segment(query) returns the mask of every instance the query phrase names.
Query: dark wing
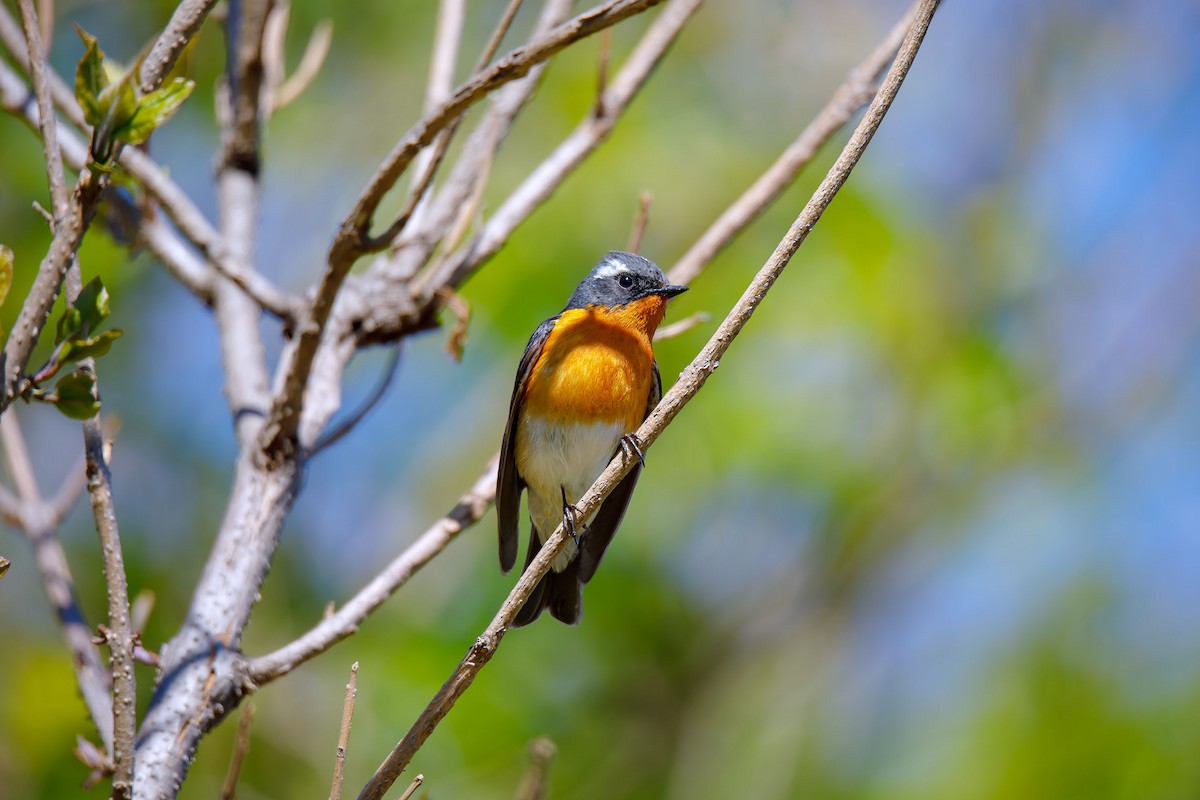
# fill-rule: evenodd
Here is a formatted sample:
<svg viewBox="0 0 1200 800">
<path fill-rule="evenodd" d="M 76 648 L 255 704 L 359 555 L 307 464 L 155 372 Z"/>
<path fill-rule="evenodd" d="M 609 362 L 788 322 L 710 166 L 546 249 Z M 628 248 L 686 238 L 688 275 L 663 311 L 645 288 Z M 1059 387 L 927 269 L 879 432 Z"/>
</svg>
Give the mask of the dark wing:
<svg viewBox="0 0 1200 800">
<path fill-rule="evenodd" d="M 580 544 L 579 569 L 579 580 L 585 584 L 593 577 L 601 559 L 622 520 L 641 472 L 641 464 L 637 464 L 626 476 L 606 499 L 589 526 Z M 644 418 L 649 415 L 661 399 L 662 391 L 660 374 L 656 362 L 652 364 L 653 380 Z"/>
<path fill-rule="evenodd" d="M 545 343 L 558 318 L 556 315 L 542 323 L 531 336 L 518 367 L 506 428 L 503 438 L 497 476 L 496 505 L 498 524 L 500 565 L 503 573 L 508 573 L 515 564 L 519 535 L 519 521 L 520 499 L 525 484 L 518 473 L 516 459 L 517 413 L 518 402 L 533 367 L 541 353 Z"/>
</svg>

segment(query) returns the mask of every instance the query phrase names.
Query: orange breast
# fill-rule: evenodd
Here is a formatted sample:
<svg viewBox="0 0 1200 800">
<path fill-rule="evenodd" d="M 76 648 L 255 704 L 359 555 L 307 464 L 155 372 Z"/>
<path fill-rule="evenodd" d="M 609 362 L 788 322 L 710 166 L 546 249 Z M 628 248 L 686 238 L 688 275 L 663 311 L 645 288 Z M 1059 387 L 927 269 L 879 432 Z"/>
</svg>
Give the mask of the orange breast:
<svg viewBox="0 0 1200 800">
<path fill-rule="evenodd" d="M 527 412 L 567 422 L 592 421 L 622 422 L 626 430 L 634 430 L 644 418 L 652 381 L 653 354 L 650 336 L 662 317 L 666 305 L 662 298 L 651 297 L 617 309 L 594 307 L 565 311 L 549 336 L 526 384 L 525 407 Z"/>
</svg>

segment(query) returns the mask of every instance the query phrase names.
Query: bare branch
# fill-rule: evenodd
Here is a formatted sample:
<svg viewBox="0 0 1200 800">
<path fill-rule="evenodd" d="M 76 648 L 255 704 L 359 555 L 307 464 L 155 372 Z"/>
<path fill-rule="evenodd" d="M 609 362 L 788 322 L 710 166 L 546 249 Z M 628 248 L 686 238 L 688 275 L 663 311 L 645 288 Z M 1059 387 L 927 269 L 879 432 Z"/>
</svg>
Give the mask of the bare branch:
<svg viewBox="0 0 1200 800">
<path fill-rule="evenodd" d="M 113 741 L 113 713 L 111 680 L 92 641 L 92 629 L 84 618 L 74 588 L 74 584 L 65 553 L 57 536 L 55 527 L 41 500 L 16 414 L 10 411 L 0 416 L 0 437 L 9 471 L 21 492 L 17 517 L 8 521 L 24 533 L 32 546 L 34 558 L 45 591 L 62 629 L 83 699 L 106 751 L 111 752 Z M 10 511 L 6 500 L 5 516 Z"/>
<path fill-rule="evenodd" d="M 46 77 L 45 48 L 41 42 L 37 15 L 32 0 L 19 0 L 19 6 L 28 47 L 30 71 L 39 110 L 38 119 L 49 183 L 54 218 L 58 221 L 67 215 L 68 201 L 61 154 L 57 142 L 56 119 Z"/>
<path fill-rule="evenodd" d="M 319 73 L 329 52 L 332 43 L 333 27 L 332 20 L 326 19 L 317 22 L 311 34 L 296 70 L 273 90 L 271 112 L 280 110 L 293 102 L 310 86 Z"/>
<path fill-rule="evenodd" d="M 630 252 L 635 253 L 639 252 L 644 234 L 649 222 L 649 215 L 652 198 L 650 191 L 643 191 L 639 196 L 639 206 L 626 249 Z"/>
<path fill-rule="evenodd" d="M 108 464 L 111 450 L 106 444 L 98 415 L 82 423 L 87 484 L 100 545 L 108 608 L 108 623 L 102 630 L 110 655 L 112 682 L 113 738 L 110 754 L 113 765 L 111 800 L 130 800 L 133 790 L 136 720 L 135 642 L 132 627 L 127 579 L 113 497 L 111 475 Z M 78 263 L 74 260 L 66 277 L 67 300 L 75 303 L 83 287 Z M 95 374 L 94 359 L 89 358 L 80 363 Z"/>
<path fill-rule="evenodd" d="M 603 114 L 590 113 L 575 130 L 507 199 L 472 240 L 448 259 L 422 283 L 420 288 L 423 299 L 430 303 L 442 286 L 457 287 L 485 261 L 493 255 L 515 230 L 582 162 L 609 134 L 620 117 L 702 0 L 671 0 L 650 26 L 618 74 L 608 86 L 604 100 L 596 106 L 603 109 Z"/>
<path fill-rule="evenodd" d="M 233 260 L 222 238 L 192 201 L 144 151 L 136 148 L 123 148 L 117 157 L 121 166 L 141 184 L 148 196 L 160 206 L 178 227 L 178 233 L 160 219 L 139 217 L 144 245 L 163 261 L 164 265 L 206 304 L 212 304 L 212 274 L 200 275 L 196 259 L 178 239 L 181 232 L 204 255 L 215 272 L 233 282 L 265 310 L 292 327 L 302 312 L 301 301 L 276 287 L 262 275 Z M 56 106 L 77 128 L 86 129 L 81 111 L 70 87 L 54 72 L 46 72 L 48 88 Z M 0 61 L 0 86 L 3 90 L 5 110 L 23 116 L 36 126 L 40 116 L 24 106 L 22 96 L 7 65 Z M 22 45 L 22 34 L 6 10 L 0 5 L 0 41 L 24 69 L 29 70 L 28 56 Z M 87 146 L 75 137 L 59 132 L 59 138 L 65 158 L 74 170 L 82 170 L 87 160 Z"/>
<path fill-rule="evenodd" d="M 254 260 L 260 204 L 260 142 L 264 78 L 263 37 L 270 4 L 269 0 L 248 0 L 232 7 L 226 23 L 228 39 L 227 50 L 233 55 L 226 81 L 229 109 L 221 116 L 229 121 L 222 134 L 222 147 L 217 170 L 217 189 L 221 235 L 234 263 L 250 265 Z M 246 446 L 255 439 L 269 404 L 268 377 L 265 361 L 265 351 L 259 326 L 259 306 L 228 281 L 218 280 L 214 288 L 214 308 L 220 339 L 228 402 L 233 413 L 239 443 Z"/>
<path fill-rule="evenodd" d="M 423 566 L 439 553 L 464 530 L 477 522 L 494 502 L 497 453 L 469 491 L 460 498 L 454 508 L 419 537 L 342 607 L 299 638 L 272 653 L 253 659 L 248 668 L 249 677 L 260 686 L 284 675 L 357 631 L 357 626 Z"/>
<path fill-rule="evenodd" d="M 896 24 L 870 55 L 848 74 L 847 78 L 817 115 L 760 178 L 720 215 L 668 272 L 673 283 L 689 284 L 718 253 L 767 208 L 811 161 L 824 144 L 874 97 L 878 79 L 898 50 L 919 6 L 918 0 Z"/>
<path fill-rule="evenodd" d="M 383 373 L 368 398 L 361 403 L 358 409 L 336 428 L 322 436 L 309 451 L 309 458 L 340 440 L 364 419 L 383 397 L 390 386 L 396 374 L 400 359 L 400 343 L 395 343 L 390 354 Z"/>
<path fill-rule="evenodd" d="M 134 670 L 134 645 L 129 610 L 128 588 L 112 492 L 111 477 L 104 454 L 103 434 L 98 417 L 83 423 L 87 471 L 87 482 L 100 541 L 108 601 L 108 631 L 106 635 L 112 668 L 114 737 L 111 753 L 114 766 L 112 797 L 116 800 L 126 800 L 131 797 L 134 771 L 134 742 L 136 731 L 136 688 Z"/>
<path fill-rule="evenodd" d="M 240 716 L 236 741 L 229 768 L 220 796 L 221 800 L 233 800 L 242 764 L 249 747 L 249 728 L 255 713 L 255 707 L 253 703 L 247 704 Z"/>
<path fill-rule="evenodd" d="M 503 40 L 522 4 L 522 0 L 510 0 L 496 27 L 480 55 L 474 69 L 475 74 L 481 72 L 491 60 Z"/>
<path fill-rule="evenodd" d="M 329 800 L 340 800 L 344 779 L 345 762 L 352 719 L 357 692 L 357 677 L 359 664 L 356 660 L 351 667 L 351 676 L 346 688 L 339 732 L 338 743 L 335 756 L 335 764 Z"/>
<path fill-rule="evenodd" d="M 87 486 L 86 456 L 84 456 L 68 471 L 58 489 L 49 502 L 49 510 L 55 525 L 60 525 L 74 506 Z"/>
<path fill-rule="evenodd" d="M 431 150 L 428 166 L 412 191 L 405 210 L 382 236 L 368 240 L 368 248 L 381 249 L 391 242 L 407 264 L 424 262 L 442 240 L 457 238 L 451 229 L 464 229 L 474 213 L 463 213 L 464 206 L 471 206 L 473 196 L 480 195 L 486 187 L 495 154 L 520 113 L 529 102 L 547 65 L 543 63 L 533 68 L 522 78 L 503 87 L 492 95 L 490 109 L 469 138 L 455 167 L 434 201 L 418 206 L 418 202 L 425 201 L 434 173 L 443 161 L 451 139 L 464 119 L 460 116 L 441 132 L 430 149 L 422 152 L 422 158 Z M 542 36 L 562 22 L 570 10 L 570 0 L 547 0 L 534 27 L 532 41 Z M 477 73 L 485 67 L 490 56 L 491 42 L 479 61 Z M 410 216 L 416 216 L 408 233 L 402 237 Z M 414 269 L 397 276 L 407 281 L 415 273 Z M 394 276 L 395 271 L 386 265 L 381 269 Z M 501 27 L 506 27 L 512 20 L 501 20 Z M 449 252 L 456 244 L 442 246 Z M 412 214 L 418 208 L 423 212 L 419 215 Z M 508 11 L 516 11 L 511 4 Z"/>
<path fill-rule="evenodd" d="M 575 42 L 645 10 L 662 0 L 611 0 L 558 26 L 536 41 L 511 52 L 491 67 L 464 83 L 434 111 L 418 122 L 391 152 L 363 190 L 350 213 L 345 219 L 339 236 L 340 246 L 335 242 L 334 252 L 347 248 L 354 248 L 356 242 L 361 240 L 381 200 L 405 171 L 420 148 L 427 146 L 436 134 L 473 105 L 500 86 L 524 76 L 532 67 L 544 61 Z"/>
<path fill-rule="evenodd" d="M 850 174 L 893 101 L 920 46 L 939 0 L 923 0 L 917 17 L 906 36 L 900 52 L 858 127 L 827 175 L 761 270 L 715 333 L 635 434 L 646 450 L 702 386 L 718 365 L 721 357 L 741 330 Z M 525 571 L 491 623 L 471 647 L 466 656 L 359 794 L 359 800 L 375 800 L 382 797 L 445 715 L 495 653 L 510 623 L 567 542 L 564 526 L 560 525 Z M 586 519 L 637 462 L 621 453 L 611 463 L 592 486 L 576 503 L 579 516 Z"/>
<path fill-rule="evenodd" d="M 656 342 L 676 337 L 694 328 L 711 320 L 711 315 L 706 312 L 697 312 L 674 323 L 663 326 L 657 329 L 653 338 Z"/>
<path fill-rule="evenodd" d="M 556 754 L 556 748 L 551 740 L 541 737 L 531 742 L 529 748 L 529 764 L 516 793 L 516 800 L 543 800 L 547 794 L 547 776 L 550 765 Z"/>
<path fill-rule="evenodd" d="M 462 37 L 465 14 L 465 0 L 440 0 L 428 84 L 426 93 L 425 114 L 431 113 L 449 97 L 454 85 L 454 74 Z"/>
<path fill-rule="evenodd" d="M 399 800 L 410 800 L 418 789 L 423 785 L 425 779 L 423 774 L 418 774 L 398 799 Z"/>
<path fill-rule="evenodd" d="M 31 74 L 32 68 L 22 30 L 4 6 L 0 5 L 0 42 L 13 58 L 19 68 L 27 74 Z M 81 130 L 86 128 L 81 110 L 75 100 L 73 90 L 64 83 L 53 70 L 47 70 L 46 75 L 49 90 L 55 104 L 66 116 L 73 126 Z M 44 43 L 50 41 L 43 38 Z"/>
<path fill-rule="evenodd" d="M 157 39 L 142 63 L 139 76 L 143 93 L 154 91 L 166 76 L 182 51 L 195 35 L 204 19 L 216 3 L 216 0 L 183 0 L 177 7 L 163 32 Z"/>
</svg>

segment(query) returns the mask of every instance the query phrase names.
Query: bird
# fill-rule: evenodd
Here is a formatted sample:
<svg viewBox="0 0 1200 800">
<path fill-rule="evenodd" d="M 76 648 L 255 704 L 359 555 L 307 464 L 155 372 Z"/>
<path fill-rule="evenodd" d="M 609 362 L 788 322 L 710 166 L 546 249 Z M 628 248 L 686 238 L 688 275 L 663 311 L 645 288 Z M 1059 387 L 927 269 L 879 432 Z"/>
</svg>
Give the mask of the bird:
<svg viewBox="0 0 1200 800">
<path fill-rule="evenodd" d="M 563 311 L 541 323 L 532 334 L 519 363 L 498 465 L 496 501 L 500 567 L 505 574 L 514 566 L 518 548 L 521 492 L 527 491 L 531 528 L 525 568 L 562 521 L 572 536 L 513 620 L 512 627 L 528 625 L 547 608 L 555 619 L 575 625 L 582 614 L 582 585 L 590 580 L 622 520 L 645 459 L 634 432 L 662 398 L 661 380 L 651 341 L 666 312 L 667 301 L 688 289 L 671 283 L 654 261 L 632 253 L 611 250 L 592 268 L 575 289 Z M 620 450 L 639 461 L 588 520 L 579 520 L 575 504 Z"/>
</svg>

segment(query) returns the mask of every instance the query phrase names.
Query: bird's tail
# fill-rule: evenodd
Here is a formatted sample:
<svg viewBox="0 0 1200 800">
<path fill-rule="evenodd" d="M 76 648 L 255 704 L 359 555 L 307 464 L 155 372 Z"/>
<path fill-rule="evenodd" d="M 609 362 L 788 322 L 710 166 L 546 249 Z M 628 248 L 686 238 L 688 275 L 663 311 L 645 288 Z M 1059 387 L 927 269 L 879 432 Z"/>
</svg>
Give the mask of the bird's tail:
<svg viewBox="0 0 1200 800">
<path fill-rule="evenodd" d="M 528 600 L 515 617 L 512 627 L 520 627 L 535 621 L 547 607 L 553 617 L 567 624 L 575 624 L 580 620 L 582 604 L 582 585 L 579 579 L 579 558 L 573 558 L 562 572 L 549 571 L 535 587 Z M 535 527 L 531 532 L 525 570 L 541 550 L 541 539 Z"/>
</svg>

